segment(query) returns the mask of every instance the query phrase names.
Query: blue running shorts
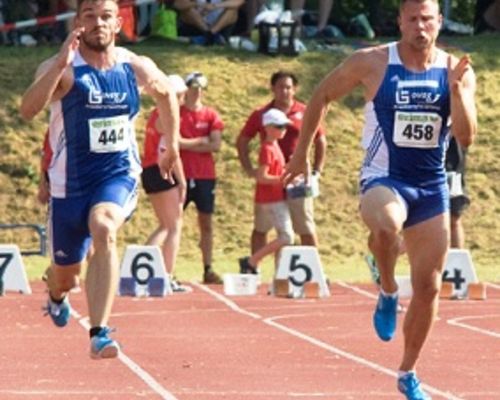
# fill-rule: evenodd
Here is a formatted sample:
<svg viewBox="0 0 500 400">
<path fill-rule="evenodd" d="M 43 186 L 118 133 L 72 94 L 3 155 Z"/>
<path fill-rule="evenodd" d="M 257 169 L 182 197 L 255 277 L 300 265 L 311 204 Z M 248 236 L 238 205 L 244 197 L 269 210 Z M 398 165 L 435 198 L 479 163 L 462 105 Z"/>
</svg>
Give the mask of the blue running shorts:
<svg viewBox="0 0 500 400">
<path fill-rule="evenodd" d="M 446 183 L 423 186 L 419 186 L 411 185 L 389 177 L 380 177 L 367 180 L 361 183 L 361 193 L 364 194 L 370 189 L 379 186 L 384 186 L 391 190 L 402 200 L 406 207 L 407 213 L 407 218 L 403 225 L 406 228 L 432 218 L 443 213 L 448 212 L 449 208 L 449 191 Z"/>
<path fill-rule="evenodd" d="M 81 262 L 85 257 L 91 242 L 91 238 L 88 223 L 90 210 L 97 204 L 110 202 L 122 207 L 124 219 L 128 219 L 134 211 L 137 201 L 137 180 L 129 176 L 120 176 L 104 181 L 92 190 L 90 194 L 67 198 L 52 198 L 49 213 L 49 224 L 50 246 L 53 261 L 60 266 L 69 265 Z"/>
</svg>

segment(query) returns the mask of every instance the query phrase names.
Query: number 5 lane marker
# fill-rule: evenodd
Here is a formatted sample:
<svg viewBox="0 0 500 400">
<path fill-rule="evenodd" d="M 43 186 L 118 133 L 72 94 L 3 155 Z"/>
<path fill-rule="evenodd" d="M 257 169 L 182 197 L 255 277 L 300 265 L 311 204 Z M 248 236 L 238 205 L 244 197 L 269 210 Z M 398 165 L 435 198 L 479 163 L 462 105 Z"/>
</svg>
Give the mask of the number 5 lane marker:
<svg viewBox="0 0 500 400">
<path fill-rule="evenodd" d="M 124 364 L 135 374 L 148 386 L 155 392 L 165 400 L 178 400 L 174 395 L 167 390 L 159 383 L 147 372 L 121 351 L 120 350 L 118 358 Z M 74 318 L 78 320 L 79 324 L 88 331 L 90 329 L 90 325 L 87 317 L 82 317 L 76 310 L 72 309 L 71 313 Z"/>
<path fill-rule="evenodd" d="M 338 355 L 344 358 L 394 378 L 397 378 L 397 372 L 378 364 L 324 342 L 303 333 L 297 330 L 290 328 L 275 321 L 279 317 L 263 318 L 258 314 L 244 310 L 231 300 L 205 286 L 194 282 L 190 283 L 223 303 L 232 310 L 238 313 L 249 316 L 254 319 L 261 320 L 264 324 L 268 325 L 325 350 Z M 441 396 L 449 400 L 464 400 L 448 392 L 444 392 L 426 384 L 422 384 L 422 387 L 432 394 Z"/>
</svg>

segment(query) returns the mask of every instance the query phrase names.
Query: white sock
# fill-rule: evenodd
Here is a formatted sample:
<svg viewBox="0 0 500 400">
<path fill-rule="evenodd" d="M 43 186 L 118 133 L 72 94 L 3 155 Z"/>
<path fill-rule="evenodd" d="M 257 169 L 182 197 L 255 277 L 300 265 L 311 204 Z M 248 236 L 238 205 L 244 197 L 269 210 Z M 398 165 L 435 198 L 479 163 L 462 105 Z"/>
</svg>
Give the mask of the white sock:
<svg viewBox="0 0 500 400">
<path fill-rule="evenodd" d="M 395 299 L 398 295 L 398 291 L 396 290 L 395 292 L 391 293 L 386 293 L 381 287 L 380 290 L 381 294 L 385 297 L 389 297 L 393 299 Z"/>
<path fill-rule="evenodd" d="M 402 378 L 411 373 L 415 374 L 415 370 L 406 371 L 398 370 L 398 378 Z"/>
</svg>

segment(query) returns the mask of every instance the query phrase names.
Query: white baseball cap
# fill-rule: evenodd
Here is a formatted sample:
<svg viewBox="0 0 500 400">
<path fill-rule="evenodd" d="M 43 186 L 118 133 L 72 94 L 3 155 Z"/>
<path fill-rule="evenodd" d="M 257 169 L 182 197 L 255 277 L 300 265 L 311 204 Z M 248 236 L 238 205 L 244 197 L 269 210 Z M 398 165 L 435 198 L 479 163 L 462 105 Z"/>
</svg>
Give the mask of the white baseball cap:
<svg viewBox="0 0 500 400">
<path fill-rule="evenodd" d="M 263 125 L 266 126 L 270 125 L 283 126 L 287 125 L 292 123 L 292 121 L 287 117 L 285 113 L 280 110 L 275 108 L 271 108 L 263 114 L 262 121 Z"/>
<path fill-rule="evenodd" d="M 185 83 L 183 78 L 179 75 L 175 74 L 167 76 L 176 94 L 179 94 L 184 92 L 188 89 Z"/>
<path fill-rule="evenodd" d="M 196 71 L 187 75 L 185 79 L 185 84 L 189 87 L 199 87 L 203 89 L 205 89 L 208 85 L 208 81 L 206 77 L 203 73 Z"/>
</svg>

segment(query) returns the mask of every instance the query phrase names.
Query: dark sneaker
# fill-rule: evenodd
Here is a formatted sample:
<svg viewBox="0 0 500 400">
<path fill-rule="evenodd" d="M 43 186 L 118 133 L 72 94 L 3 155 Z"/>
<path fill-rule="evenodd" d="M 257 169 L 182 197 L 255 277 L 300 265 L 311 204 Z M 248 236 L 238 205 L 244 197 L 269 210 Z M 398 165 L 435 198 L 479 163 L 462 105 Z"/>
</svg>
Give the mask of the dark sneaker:
<svg viewBox="0 0 500 400">
<path fill-rule="evenodd" d="M 407 400 L 431 400 L 430 396 L 422 390 L 419 379 L 416 376 L 414 372 L 410 372 L 398 378 L 398 389 L 401 393 L 405 395 Z"/>
<path fill-rule="evenodd" d="M 105 327 L 96 335 L 91 338 L 90 345 L 90 355 L 92 359 L 97 359 L 116 358 L 120 350 L 119 344 L 114 340 L 109 337 L 109 335 L 113 330 L 107 327 Z"/>
<path fill-rule="evenodd" d="M 70 317 L 71 309 L 67 296 L 63 300 L 60 304 L 53 302 L 49 295 L 46 307 L 43 309 L 46 311 L 45 315 L 50 315 L 51 318 L 55 325 L 59 327 L 63 327 L 67 325 L 69 321 Z"/>
<path fill-rule="evenodd" d="M 376 332 L 380 339 L 384 341 L 390 341 L 394 336 L 396 328 L 397 317 L 398 297 L 385 296 L 380 292 L 375 312 L 373 316 L 373 321 Z"/>
<path fill-rule="evenodd" d="M 249 259 L 251 257 L 244 257 L 239 259 L 240 274 L 258 274 L 258 272 L 256 268 L 251 265 L 250 266 Z"/>
<path fill-rule="evenodd" d="M 206 270 L 205 271 L 203 275 L 203 283 L 206 284 L 222 284 L 223 282 L 219 275 L 214 271 L 211 268 Z"/>
</svg>

